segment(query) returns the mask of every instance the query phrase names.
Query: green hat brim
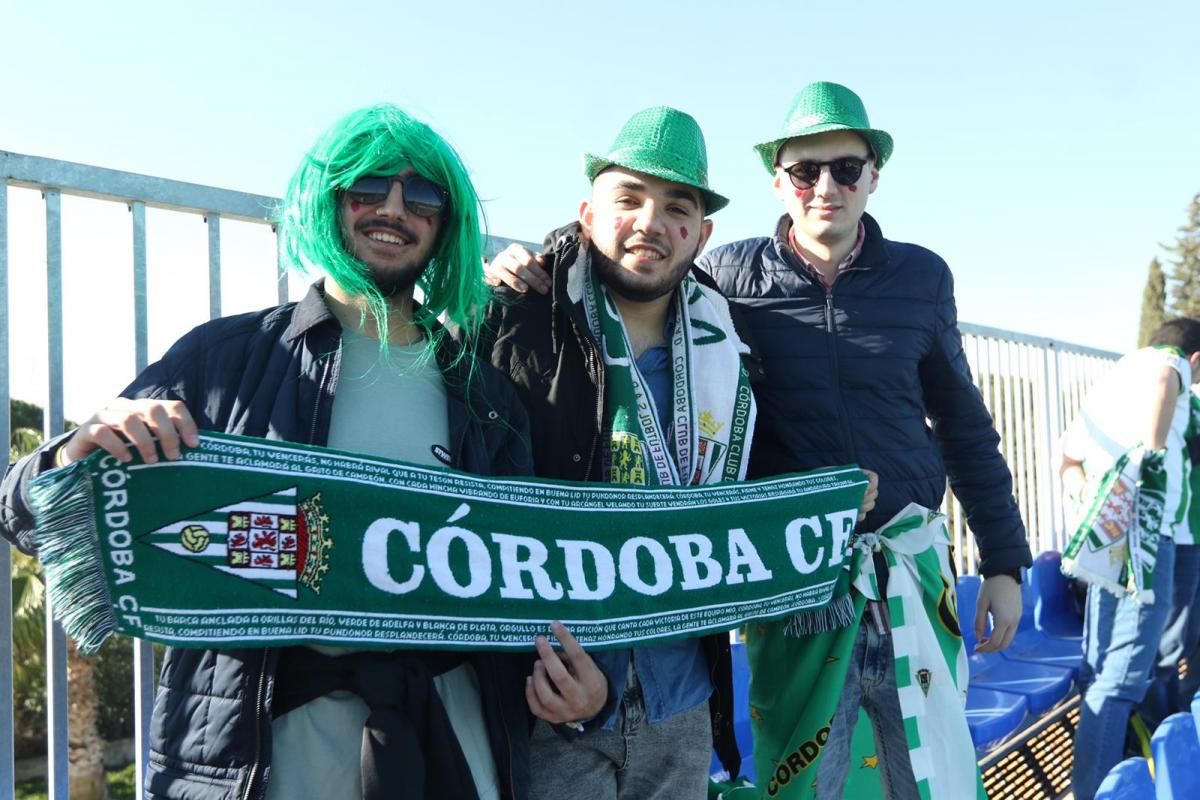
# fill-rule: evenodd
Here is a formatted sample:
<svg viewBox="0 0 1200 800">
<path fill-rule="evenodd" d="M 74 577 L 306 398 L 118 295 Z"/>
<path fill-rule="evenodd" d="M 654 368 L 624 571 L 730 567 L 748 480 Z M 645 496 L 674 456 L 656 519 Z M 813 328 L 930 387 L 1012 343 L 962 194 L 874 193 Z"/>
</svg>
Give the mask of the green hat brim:
<svg viewBox="0 0 1200 800">
<path fill-rule="evenodd" d="M 707 216 L 718 211 L 728 205 L 729 200 L 698 183 L 690 177 L 665 167 L 651 164 L 648 157 L 653 155 L 653 151 L 644 151 L 640 153 L 632 153 L 630 158 L 613 159 L 609 156 L 604 156 L 588 153 L 583 153 L 584 170 L 589 183 L 594 182 L 595 178 L 604 170 L 614 166 L 643 174 L 671 182 L 687 185 L 698 190 L 703 197 L 705 204 L 704 215 Z"/>
<path fill-rule="evenodd" d="M 834 131 L 849 131 L 860 134 L 869 144 L 876 156 L 876 168 L 882 168 L 893 152 L 893 139 L 887 132 L 877 129 L 851 127 L 839 122 L 828 122 L 815 125 L 767 142 L 754 146 L 768 172 L 774 175 L 778 151 L 788 140 Z"/>
</svg>

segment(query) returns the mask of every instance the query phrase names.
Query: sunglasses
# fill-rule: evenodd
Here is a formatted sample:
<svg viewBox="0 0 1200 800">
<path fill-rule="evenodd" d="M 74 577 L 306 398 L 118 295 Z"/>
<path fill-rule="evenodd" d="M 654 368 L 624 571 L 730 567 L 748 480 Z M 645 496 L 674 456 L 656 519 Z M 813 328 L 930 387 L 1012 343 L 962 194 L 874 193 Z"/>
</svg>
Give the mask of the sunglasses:
<svg viewBox="0 0 1200 800">
<path fill-rule="evenodd" d="M 364 176 L 355 181 L 344 193 L 350 200 L 367 205 L 377 205 L 385 202 L 393 183 L 400 183 L 403 201 L 408 210 L 418 216 L 429 218 L 437 216 L 448 203 L 449 197 L 447 190 L 421 175 L 411 174 L 406 176 Z"/>
<path fill-rule="evenodd" d="M 859 180 L 867 159 L 847 156 L 824 162 L 812 161 L 801 161 L 783 168 L 796 188 L 811 189 L 819 179 L 823 168 L 829 167 L 831 176 L 839 185 L 846 186 L 854 184 Z"/>
</svg>

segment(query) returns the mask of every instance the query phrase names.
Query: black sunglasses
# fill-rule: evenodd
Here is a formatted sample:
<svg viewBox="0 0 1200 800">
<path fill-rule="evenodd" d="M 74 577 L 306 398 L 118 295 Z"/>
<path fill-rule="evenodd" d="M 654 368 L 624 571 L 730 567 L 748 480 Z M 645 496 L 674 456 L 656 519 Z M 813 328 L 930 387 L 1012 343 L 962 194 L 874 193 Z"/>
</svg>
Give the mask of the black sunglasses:
<svg viewBox="0 0 1200 800">
<path fill-rule="evenodd" d="M 811 189 L 819 179 L 823 168 L 829 167 L 831 176 L 839 185 L 848 186 L 854 184 L 859 180 L 867 159 L 847 156 L 824 162 L 812 161 L 801 161 L 783 168 L 796 188 Z"/>
<path fill-rule="evenodd" d="M 449 195 L 445 189 L 432 181 L 420 175 L 411 174 L 406 176 L 386 176 L 380 175 L 364 176 L 355 181 L 345 192 L 346 196 L 353 201 L 368 205 L 377 205 L 385 202 L 393 183 L 400 183 L 404 204 L 413 214 L 428 218 L 437 216 L 448 203 Z"/>
</svg>

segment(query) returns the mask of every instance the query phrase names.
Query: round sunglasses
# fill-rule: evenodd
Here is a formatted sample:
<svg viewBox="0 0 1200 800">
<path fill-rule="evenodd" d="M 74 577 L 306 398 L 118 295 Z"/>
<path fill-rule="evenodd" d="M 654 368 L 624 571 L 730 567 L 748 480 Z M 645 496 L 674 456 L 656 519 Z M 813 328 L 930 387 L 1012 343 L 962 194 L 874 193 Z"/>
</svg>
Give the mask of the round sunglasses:
<svg viewBox="0 0 1200 800">
<path fill-rule="evenodd" d="M 820 162 L 808 160 L 800 161 L 783 168 L 796 188 L 810 190 L 819 180 L 823 168 L 828 167 L 832 178 L 840 185 L 847 186 L 857 183 L 868 160 L 863 158 L 846 156 L 829 161 Z"/>
<path fill-rule="evenodd" d="M 425 177 L 414 174 L 404 176 L 373 175 L 361 177 L 345 190 L 345 194 L 350 200 L 367 205 L 377 205 L 385 202 L 393 183 L 400 183 L 403 201 L 408 210 L 419 216 L 429 218 L 437 216 L 448 203 L 449 193 L 442 187 Z"/>
</svg>

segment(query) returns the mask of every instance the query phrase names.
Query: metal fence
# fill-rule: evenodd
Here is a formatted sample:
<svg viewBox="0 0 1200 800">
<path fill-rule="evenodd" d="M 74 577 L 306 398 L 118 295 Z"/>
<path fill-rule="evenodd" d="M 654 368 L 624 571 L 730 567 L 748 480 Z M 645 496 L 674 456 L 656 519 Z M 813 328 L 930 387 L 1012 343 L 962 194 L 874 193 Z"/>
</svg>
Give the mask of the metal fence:
<svg viewBox="0 0 1200 800">
<path fill-rule="evenodd" d="M 62 212 L 63 194 L 126 203 L 131 212 L 134 368 L 140 372 L 149 361 L 146 208 L 153 208 L 200 217 L 206 227 L 208 264 L 208 316 L 221 315 L 221 224 L 224 219 L 271 225 L 276 198 L 0 151 L 0 348 L 0 434 L 10 438 L 10 377 L 9 186 L 39 190 L 43 196 L 46 234 L 45 278 L 47 293 L 48 379 L 44 434 L 49 438 L 64 430 L 64 346 Z M 995 419 L 1005 456 L 1014 473 L 1016 497 L 1035 551 L 1062 546 L 1063 522 L 1059 504 L 1053 443 L 1079 404 L 1086 388 L 1117 354 L 1001 330 L 961 324 L 976 383 Z M 47 602 L 47 704 L 49 720 L 48 785 L 51 799 L 68 797 L 67 682 L 66 639 Z M 14 783 L 13 672 L 14 654 L 10 614 L 0 624 L 0 796 L 12 796 Z M 143 776 L 154 690 L 153 655 L 148 643 L 133 642 L 136 775 Z M 977 555 L 958 502 L 948 495 L 947 501 L 961 572 L 972 572 Z M 10 546 L 0 541 L 0 608 L 12 608 Z M 277 302 L 288 300 L 288 284 L 277 260 Z M 513 240 L 493 236 L 488 245 L 489 256 Z"/>
</svg>

